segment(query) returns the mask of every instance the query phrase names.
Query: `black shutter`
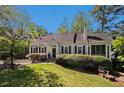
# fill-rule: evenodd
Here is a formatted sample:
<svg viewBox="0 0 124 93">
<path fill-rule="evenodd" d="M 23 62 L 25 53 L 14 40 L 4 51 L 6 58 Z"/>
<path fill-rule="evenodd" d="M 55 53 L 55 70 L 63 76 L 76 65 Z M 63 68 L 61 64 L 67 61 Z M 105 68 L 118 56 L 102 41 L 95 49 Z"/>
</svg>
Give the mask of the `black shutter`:
<svg viewBox="0 0 124 93">
<path fill-rule="evenodd" d="M 32 46 L 31 48 L 31 54 L 32 52 Z"/>
<path fill-rule="evenodd" d="M 61 46 L 61 51 L 62 55 L 64 52 L 64 48 L 65 47 Z"/>
<path fill-rule="evenodd" d="M 41 48 L 39 46 L 39 54 L 41 52 Z"/>
<path fill-rule="evenodd" d="M 85 54 L 85 46 L 83 46 L 83 54 Z"/>
<path fill-rule="evenodd" d="M 69 46 L 69 54 L 71 54 L 71 46 Z"/>
<path fill-rule="evenodd" d="M 46 46 L 45 48 L 45 54 L 46 52 Z"/>
</svg>

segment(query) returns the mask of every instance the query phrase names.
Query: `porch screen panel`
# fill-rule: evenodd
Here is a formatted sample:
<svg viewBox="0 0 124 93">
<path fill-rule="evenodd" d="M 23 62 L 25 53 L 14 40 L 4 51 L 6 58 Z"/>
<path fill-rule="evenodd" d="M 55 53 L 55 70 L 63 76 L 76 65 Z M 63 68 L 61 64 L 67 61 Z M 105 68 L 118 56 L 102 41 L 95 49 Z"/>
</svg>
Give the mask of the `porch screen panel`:
<svg viewBox="0 0 124 93">
<path fill-rule="evenodd" d="M 100 45 L 96 45 L 96 52 L 95 50 L 96 54 L 96 55 L 100 55 Z"/>
<path fill-rule="evenodd" d="M 106 54 L 106 46 L 105 45 L 101 45 L 101 55 L 105 56 Z"/>
<path fill-rule="evenodd" d="M 95 55 L 95 45 L 91 45 L 91 54 L 94 55 Z"/>
</svg>

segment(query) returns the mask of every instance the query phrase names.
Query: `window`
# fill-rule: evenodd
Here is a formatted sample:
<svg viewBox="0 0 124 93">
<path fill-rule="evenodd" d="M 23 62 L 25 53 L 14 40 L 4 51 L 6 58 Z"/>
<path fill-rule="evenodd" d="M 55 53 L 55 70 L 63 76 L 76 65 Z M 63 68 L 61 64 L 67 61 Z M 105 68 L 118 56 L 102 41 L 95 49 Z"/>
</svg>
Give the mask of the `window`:
<svg viewBox="0 0 124 93">
<path fill-rule="evenodd" d="M 90 47 L 88 45 L 88 54 L 90 54 Z"/>
<path fill-rule="evenodd" d="M 78 47 L 78 54 L 81 54 L 82 52 L 82 47 Z"/>
<path fill-rule="evenodd" d="M 75 54 L 77 54 L 77 46 L 75 46 Z"/>
<path fill-rule="evenodd" d="M 71 46 L 69 46 L 69 54 L 71 54 Z"/>
<path fill-rule="evenodd" d="M 65 47 L 65 54 L 68 54 L 68 47 Z"/>
<path fill-rule="evenodd" d="M 36 48 L 33 48 L 33 53 L 36 53 Z"/>
<path fill-rule="evenodd" d="M 64 48 L 65 47 L 61 46 L 61 51 L 62 55 L 64 52 Z"/>
<path fill-rule="evenodd" d="M 34 48 L 36 49 L 35 52 L 36 53 L 38 53 L 38 47 Z"/>
<path fill-rule="evenodd" d="M 45 53 L 44 48 L 42 48 L 42 53 Z"/>
<path fill-rule="evenodd" d="M 83 46 L 83 54 L 85 54 L 85 46 Z"/>
</svg>

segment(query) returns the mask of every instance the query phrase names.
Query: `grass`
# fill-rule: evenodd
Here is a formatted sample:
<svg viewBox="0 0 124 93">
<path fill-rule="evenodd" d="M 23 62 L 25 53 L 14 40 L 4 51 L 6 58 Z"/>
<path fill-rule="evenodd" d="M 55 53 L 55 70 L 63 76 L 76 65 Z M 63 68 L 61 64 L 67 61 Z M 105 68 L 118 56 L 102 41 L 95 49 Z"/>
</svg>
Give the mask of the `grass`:
<svg viewBox="0 0 124 93">
<path fill-rule="evenodd" d="M 14 87 L 25 86 L 25 87 L 30 86 L 30 87 L 35 86 L 46 86 L 44 87 L 51 86 L 60 86 L 77 87 L 95 87 L 107 87 L 120 86 L 117 83 L 113 82 L 112 82 L 97 75 L 91 74 L 80 72 L 73 70 L 65 68 L 56 64 L 31 64 L 19 70 L 11 71 L 4 71 L 0 72 L 0 85 L 1 87 L 4 86 Z"/>
</svg>

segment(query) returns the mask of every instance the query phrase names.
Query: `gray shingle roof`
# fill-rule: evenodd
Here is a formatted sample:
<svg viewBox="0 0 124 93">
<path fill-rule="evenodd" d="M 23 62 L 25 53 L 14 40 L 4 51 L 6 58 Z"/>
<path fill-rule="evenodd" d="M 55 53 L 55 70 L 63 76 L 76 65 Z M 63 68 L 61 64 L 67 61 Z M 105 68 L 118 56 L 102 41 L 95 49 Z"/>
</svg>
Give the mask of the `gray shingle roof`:
<svg viewBox="0 0 124 93">
<path fill-rule="evenodd" d="M 32 45 L 43 44 L 44 44 L 50 41 L 51 40 L 55 40 L 56 42 L 63 43 L 82 43 L 86 42 L 88 40 L 90 42 L 97 42 L 106 41 L 104 42 L 109 41 L 110 41 L 110 35 L 106 33 L 98 32 L 93 32 L 87 33 L 87 40 L 84 38 L 84 33 L 77 33 L 69 32 L 67 33 L 60 34 L 54 35 L 49 35 L 43 36 L 39 38 L 32 43 Z M 75 42 L 74 41 L 75 38 Z"/>
</svg>

